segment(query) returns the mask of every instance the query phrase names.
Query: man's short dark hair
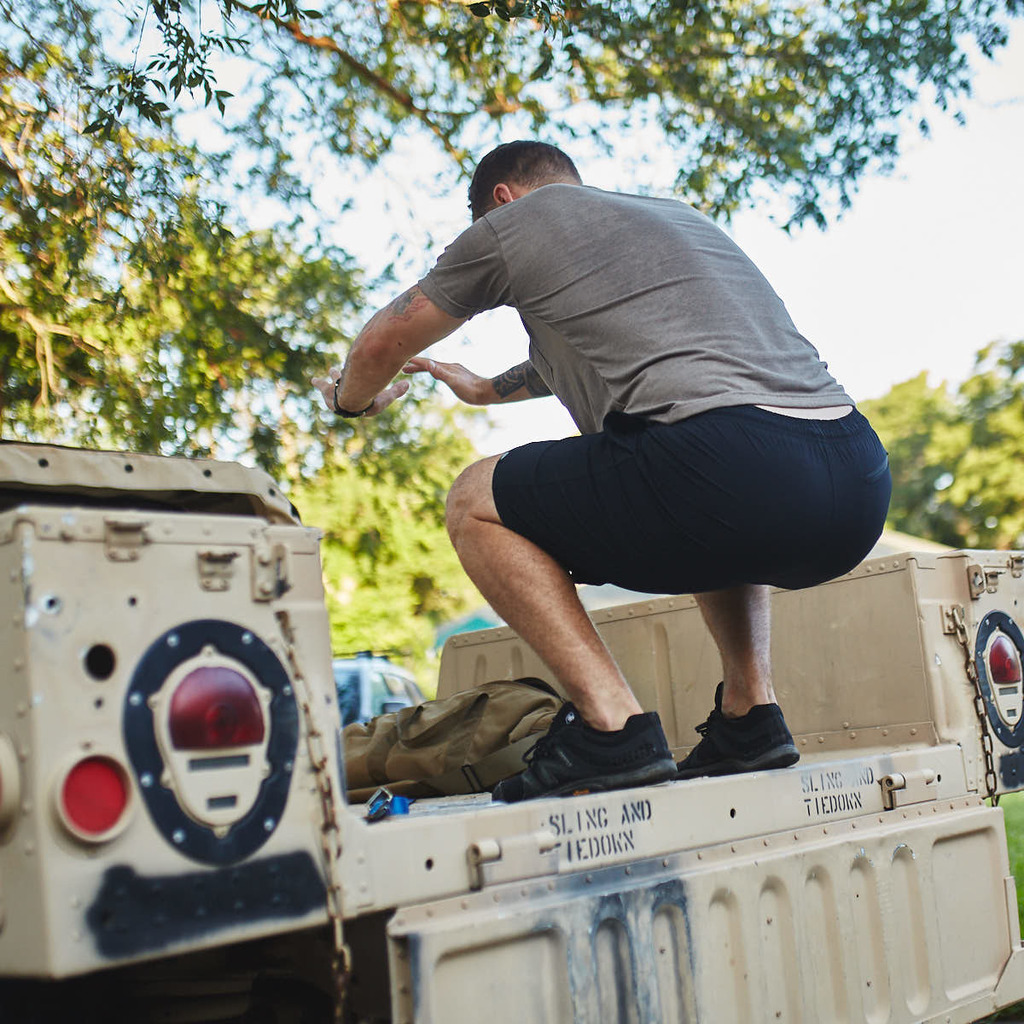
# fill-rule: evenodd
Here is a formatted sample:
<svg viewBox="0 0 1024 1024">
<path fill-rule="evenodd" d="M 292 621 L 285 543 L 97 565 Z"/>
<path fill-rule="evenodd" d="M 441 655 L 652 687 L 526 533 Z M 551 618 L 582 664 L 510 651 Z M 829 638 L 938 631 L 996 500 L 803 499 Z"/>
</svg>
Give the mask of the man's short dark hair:
<svg viewBox="0 0 1024 1024">
<path fill-rule="evenodd" d="M 474 221 L 488 212 L 494 207 L 493 190 L 500 183 L 515 183 L 522 186 L 535 187 L 552 182 L 583 182 L 571 159 L 555 146 L 536 141 L 522 140 L 503 144 L 486 154 L 478 163 L 469 187 L 469 204 Z"/>
</svg>

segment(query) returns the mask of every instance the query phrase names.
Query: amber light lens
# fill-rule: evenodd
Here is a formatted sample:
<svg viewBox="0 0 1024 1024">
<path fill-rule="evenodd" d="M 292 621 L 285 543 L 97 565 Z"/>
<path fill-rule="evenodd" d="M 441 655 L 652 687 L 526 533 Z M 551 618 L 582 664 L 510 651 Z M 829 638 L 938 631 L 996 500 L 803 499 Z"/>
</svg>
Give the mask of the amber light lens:
<svg viewBox="0 0 1024 1024">
<path fill-rule="evenodd" d="M 169 714 L 170 739 L 175 749 L 202 750 L 246 746 L 262 742 L 265 730 L 262 708 L 254 688 L 240 673 L 223 666 L 196 668 L 186 676 L 177 687 L 171 700 Z"/>
<path fill-rule="evenodd" d="M 1021 666 L 1020 655 L 1012 641 L 1006 635 L 998 635 L 989 649 L 988 662 L 990 677 L 994 684 L 1013 684 L 1021 681 Z"/>
<path fill-rule="evenodd" d="M 108 832 L 119 822 L 128 804 L 129 793 L 125 772 L 117 762 L 109 758 L 98 756 L 90 756 L 76 763 L 65 777 L 61 793 L 61 804 L 66 819 L 75 830 L 88 837 L 96 837 Z"/>
</svg>

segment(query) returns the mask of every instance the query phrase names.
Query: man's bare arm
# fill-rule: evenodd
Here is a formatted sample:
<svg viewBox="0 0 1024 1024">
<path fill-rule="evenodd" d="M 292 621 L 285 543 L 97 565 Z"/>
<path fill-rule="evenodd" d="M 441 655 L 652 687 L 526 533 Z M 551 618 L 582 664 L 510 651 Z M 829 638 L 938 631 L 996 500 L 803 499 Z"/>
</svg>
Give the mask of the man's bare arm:
<svg viewBox="0 0 1024 1024">
<path fill-rule="evenodd" d="M 490 381 L 499 402 L 511 402 L 548 396 L 552 393 L 530 361 L 526 361 L 505 371 Z"/>
<path fill-rule="evenodd" d="M 409 383 L 402 381 L 387 387 L 411 357 L 449 334 L 462 324 L 465 320 L 450 316 L 434 304 L 417 286 L 413 286 L 372 316 L 354 341 L 341 374 L 341 383 L 335 390 L 334 381 L 339 375 L 335 369 L 325 378 L 314 378 L 313 382 L 323 396 L 328 408 L 333 409 L 335 396 L 340 407 L 357 412 L 369 406 L 368 414 L 374 415 L 407 390 Z"/>
</svg>

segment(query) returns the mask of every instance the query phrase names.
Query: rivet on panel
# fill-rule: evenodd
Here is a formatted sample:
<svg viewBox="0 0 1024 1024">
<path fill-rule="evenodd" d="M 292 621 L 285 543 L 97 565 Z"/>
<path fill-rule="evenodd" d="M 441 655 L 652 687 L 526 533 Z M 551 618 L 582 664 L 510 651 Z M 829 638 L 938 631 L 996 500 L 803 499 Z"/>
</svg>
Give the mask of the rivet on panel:
<svg viewBox="0 0 1024 1024">
<path fill-rule="evenodd" d="M 632 875 L 632 868 L 628 865 L 625 869 L 625 873 L 627 876 Z"/>
<path fill-rule="evenodd" d="M 590 875 L 586 875 L 585 878 L 585 883 L 588 884 L 592 883 L 592 876 Z"/>
<path fill-rule="evenodd" d="M 501 901 L 501 895 L 497 893 L 496 892 L 493 896 L 493 902 L 498 903 Z"/>
<path fill-rule="evenodd" d="M 469 901 L 464 899 L 460 901 L 460 905 L 461 909 L 465 910 L 469 908 Z"/>
<path fill-rule="evenodd" d="M 823 736 L 819 736 L 818 735 L 817 740 L 819 744 L 823 744 L 824 742 L 824 738 Z"/>
<path fill-rule="evenodd" d="M 854 741 L 857 737 L 857 735 L 856 731 L 854 731 L 850 733 L 850 739 Z"/>
</svg>

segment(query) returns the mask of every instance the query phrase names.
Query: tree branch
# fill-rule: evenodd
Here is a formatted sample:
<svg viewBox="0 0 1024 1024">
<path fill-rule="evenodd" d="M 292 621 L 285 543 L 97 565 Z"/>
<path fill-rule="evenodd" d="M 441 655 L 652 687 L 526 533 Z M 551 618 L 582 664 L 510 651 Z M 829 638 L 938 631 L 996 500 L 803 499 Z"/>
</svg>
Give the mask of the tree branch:
<svg viewBox="0 0 1024 1024">
<path fill-rule="evenodd" d="M 451 141 L 449 133 L 433 120 L 428 112 L 417 104 L 409 94 L 399 89 L 348 52 L 330 36 L 313 36 L 306 33 L 298 23 L 269 16 L 264 18 L 291 35 L 295 41 L 311 48 L 331 53 L 363 80 L 380 92 L 392 99 L 429 129 L 441 142 L 448 154 L 461 164 L 463 160 L 462 154 Z"/>
</svg>

